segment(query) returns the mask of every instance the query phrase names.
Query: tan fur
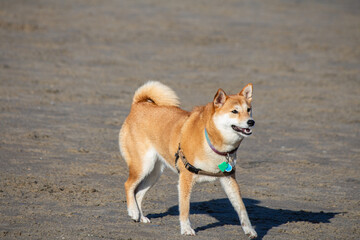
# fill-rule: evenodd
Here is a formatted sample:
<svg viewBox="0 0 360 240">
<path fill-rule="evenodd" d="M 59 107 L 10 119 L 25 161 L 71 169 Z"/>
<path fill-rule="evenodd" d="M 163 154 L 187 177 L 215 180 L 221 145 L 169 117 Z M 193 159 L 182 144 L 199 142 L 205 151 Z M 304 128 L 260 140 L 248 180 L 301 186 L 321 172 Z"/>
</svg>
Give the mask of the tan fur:
<svg viewBox="0 0 360 240">
<path fill-rule="evenodd" d="M 205 138 L 204 131 L 206 127 L 210 139 L 215 148 L 220 151 L 229 152 L 237 147 L 245 137 L 231 128 L 227 123 L 232 123 L 241 128 L 251 128 L 246 125 L 251 118 L 247 110 L 251 108 L 252 92 L 252 85 L 248 83 L 239 94 L 228 96 L 223 90 L 219 89 L 215 96 L 213 101 L 204 106 L 196 107 L 190 113 L 179 108 L 179 102 L 175 93 L 168 87 L 158 82 L 151 81 L 147 83 L 138 89 L 135 93 L 131 110 L 120 131 L 119 138 L 120 150 L 129 167 L 129 177 L 125 184 L 126 195 L 129 215 L 136 221 L 150 222 L 142 213 L 141 203 L 146 191 L 150 189 L 160 176 L 166 165 L 176 172 L 174 156 L 180 143 L 188 162 L 203 170 L 213 172 L 219 171 L 217 165 L 225 161 L 225 157 L 217 154 L 210 149 Z M 191 227 L 189 219 L 190 198 L 192 187 L 196 181 L 215 180 L 216 178 L 198 176 L 190 172 L 179 161 L 178 166 L 179 172 L 179 200 L 181 233 L 187 235 L 196 235 Z M 252 228 L 247 216 L 246 210 L 242 202 L 238 185 L 237 185 L 234 174 L 230 177 L 223 177 L 222 182 L 229 180 L 230 189 L 225 189 L 241 219 L 245 233 L 252 238 L 256 236 L 256 232 Z M 230 113 L 236 108 L 239 113 Z"/>
</svg>

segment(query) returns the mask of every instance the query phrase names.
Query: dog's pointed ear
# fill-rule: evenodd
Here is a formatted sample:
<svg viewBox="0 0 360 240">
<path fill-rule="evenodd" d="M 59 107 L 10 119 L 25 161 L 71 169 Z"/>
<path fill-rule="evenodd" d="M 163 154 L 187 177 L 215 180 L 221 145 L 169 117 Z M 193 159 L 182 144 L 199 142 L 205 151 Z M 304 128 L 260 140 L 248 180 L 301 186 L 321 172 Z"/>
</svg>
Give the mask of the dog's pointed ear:
<svg viewBox="0 0 360 240">
<path fill-rule="evenodd" d="M 250 83 L 248 84 L 243 88 L 239 94 L 239 95 L 243 96 L 250 102 L 252 101 L 253 85 Z"/>
<path fill-rule="evenodd" d="M 224 91 L 220 87 L 217 92 L 214 98 L 213 103 L 216 108 L 219 108 L 223 106 L 225 102 L 228 97 Z"/>
</svg>

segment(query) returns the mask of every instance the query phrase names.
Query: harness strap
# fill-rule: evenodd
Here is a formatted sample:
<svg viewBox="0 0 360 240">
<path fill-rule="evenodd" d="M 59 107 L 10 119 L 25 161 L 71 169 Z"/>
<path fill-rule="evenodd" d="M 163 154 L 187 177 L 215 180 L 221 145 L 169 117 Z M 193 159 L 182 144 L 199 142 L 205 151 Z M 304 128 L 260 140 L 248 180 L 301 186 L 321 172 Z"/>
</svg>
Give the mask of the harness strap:
<svg viewBox="0 0 360 240">
<path fill-rule="evenodd" d="M 177 163 L 179 158 L 181 159 L 186 169 L 191 172 L 198 175 L 202 175 L 216 177 L 223 177 L 233 175 L 231 174 L 235 173 L 235 167 L 229 172 L 221 172 L 215 173 L 202 170 L 194 166 L 187 161 L 179 143 L 179 147 L 178 150 L 175 154 L 175 166 L 178 172 L 179 173 L 180 173 L 179 168 L 178 170 Z"/>
</svg>

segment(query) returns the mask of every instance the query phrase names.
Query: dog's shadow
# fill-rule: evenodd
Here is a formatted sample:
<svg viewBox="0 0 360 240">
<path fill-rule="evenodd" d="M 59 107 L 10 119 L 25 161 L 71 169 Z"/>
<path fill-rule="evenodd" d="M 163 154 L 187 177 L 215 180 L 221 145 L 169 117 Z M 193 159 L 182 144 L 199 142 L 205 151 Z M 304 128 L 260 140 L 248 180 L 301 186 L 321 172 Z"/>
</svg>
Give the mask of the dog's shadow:
<svg viewBox="0 0 360 240">
<path fill-rule="evenodd" d="M 243 200 L 247 209 L 250 219 L 258 234 L 258 239 L 262 239 L 267 233 L 267 232 L 273 228 L 289 222 L 299 222 L 322 223 L 329 223 L 331 218 L 340 213 L 328 212 L 326 213 L 322 211 L 318 212 L 301 211 L 297 211 L 278 209 L 274 209 L 258 205 L 261 201 L 245 198 Z M 202 226 L 195 229 L 196 232 L 206 230 L 206 229 L 220 227 L 226 225 L 240 225 L 238 217 L 231 204 L 227 198 L 223 198 L 204 202 L 197 202 L 191 203 L 190 214 L 206 214 L 211 216 L 217 220 L 217 222 Z M 169 215 L 179 215 L 178 206 L 176 205 L 169 208 L 166 212 L 157 214 L 150 214 L 146 217 L 153 218 L 160 218 Z"/>
</svg>

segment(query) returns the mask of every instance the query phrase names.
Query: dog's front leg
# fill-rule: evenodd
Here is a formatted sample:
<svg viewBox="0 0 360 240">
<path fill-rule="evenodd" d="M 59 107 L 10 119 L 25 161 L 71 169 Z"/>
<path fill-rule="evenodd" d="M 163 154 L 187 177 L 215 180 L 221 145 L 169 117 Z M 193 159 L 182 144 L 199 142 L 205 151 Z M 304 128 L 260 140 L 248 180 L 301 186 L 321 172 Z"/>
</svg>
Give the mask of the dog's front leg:
<svg viewBox="0 0 360 240">
<path fill-rule="evenodd" d="M 235 174 L 232 175 L 228 177 L 226 177 L 220 178 L 220 180 L 221 184 L 234 208 L 238 215 L 241 223 L 241 225 L 246 235 L 251 239 L 258 237 L 256 232 L 253 228 L 251 224 L 244 204 L 241 197 L 240 189 L 237 183 L 235 178 Z"/>
<path fill-rule="evenodd" d="M 189 217 L 190 205 L 190 198 L 192 189 L 194 182 L 193 178 L 193 174 L 192 174 L 188 172 L 181 172 L 179 178 L 179 183 L 178 187 L 179 193 L 179 214 L 181 230 L 181 234 L 186 235 L 195 235 L 195 231 L 191 228 Z"/>
</svg>

